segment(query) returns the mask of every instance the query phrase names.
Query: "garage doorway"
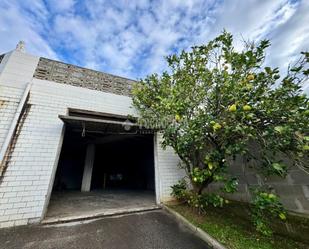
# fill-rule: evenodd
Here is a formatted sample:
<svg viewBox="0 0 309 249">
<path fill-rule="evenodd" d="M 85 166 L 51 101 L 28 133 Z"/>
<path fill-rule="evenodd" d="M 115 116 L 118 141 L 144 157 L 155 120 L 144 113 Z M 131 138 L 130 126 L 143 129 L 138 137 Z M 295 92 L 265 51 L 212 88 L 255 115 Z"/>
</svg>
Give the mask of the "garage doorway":
<svg viewBox="0 0 309 249">
<path fill-rule="evenodd" d="M 154 136 L 152 132 L 140 128 L 131 121 L 122 118 L 110 116 L 95 116 L 91 114 L 81 115 L 75 115 L 71 113 L 67 116 L 59 116 L 65 122 L 66 128 L 63 143 L 59 159 L 51 196 L 45 220 L 56 221 L 75 219 L 79 217 L 88 217 L 133 211 L 137 211 L 156 208 L 155 193 L 154 148 Z"/>
</svg>

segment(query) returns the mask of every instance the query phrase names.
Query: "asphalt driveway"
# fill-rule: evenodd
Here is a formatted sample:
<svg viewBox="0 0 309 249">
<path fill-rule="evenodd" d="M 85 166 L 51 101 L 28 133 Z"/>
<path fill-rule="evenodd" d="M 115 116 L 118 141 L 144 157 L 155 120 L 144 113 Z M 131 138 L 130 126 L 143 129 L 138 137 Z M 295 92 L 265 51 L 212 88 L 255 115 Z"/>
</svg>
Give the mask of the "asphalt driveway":
<svg viewBox="0 0 309 249">
<path fill-rule="evenodd" d="M 54 248 L 79 249 L 97 249 L 101 248 L 112 249 L 205 249 L 209 248 L 204 242 L 191 233 L 189 229 L 177 221 L 169 214 L 162 210 L 135 214 L 118 217 L 114 217 L 104 218 L 92 221 L 76 222 L 53 225 L 44 225 L 28 226 L 4 229 L 0 229 L 0 248 L 11 249 L 16 249 L 23 248 L 28 249 L 36 248 L 49 249 Z"/>
</svg>

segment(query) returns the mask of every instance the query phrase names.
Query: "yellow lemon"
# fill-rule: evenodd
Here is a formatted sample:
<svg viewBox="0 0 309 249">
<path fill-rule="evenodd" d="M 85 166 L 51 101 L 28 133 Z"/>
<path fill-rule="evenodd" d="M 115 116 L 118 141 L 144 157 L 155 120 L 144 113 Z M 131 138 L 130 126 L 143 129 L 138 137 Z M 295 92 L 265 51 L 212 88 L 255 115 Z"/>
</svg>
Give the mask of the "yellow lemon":
<svg viewBox="0 0 309 249">
<path fill-rule="evenodd" d="M 308 151 L 309 149 L 309 145 L 304 145 L 303 148 L 303 150 Z"/>
<path fill-rule="evenodd" d="M 286 219 L 286 215 L 284 213 L 280 213 L 279 215 L 280 219 L 285 220 Z"/>
<path fill-rule="evenodd" d="M 236 104 L 232 104 L 234 105 L 229 106 L 229 110 L 230 112 L 234 112 L 238 109 L 237 108 Z"/>
<path fill-rule="evenodd" d="M 243 108 L 244 111 L 250 111 L 252 109 L 250 105 L 244 105 Z"/>
<path fill-rule="evenodd" d="M 213 168 L 213 163 L 211 162 L 208 163 L 208 167 L 211 171 Z"/>
<path fill-rule="evenodd" d="M 215 123 L 213 126 L 213 128 L 215 131 L 222 128 L 222 127 L 219 123 Z"/>
<path fill-rule="evenodd" d="M 253 74 L 249 74 L 247 77 L 247 80 L 252 81 L 250 80 L 254 80 L 254 78 L 255 78 Z"/>
<path fill-rule="evenodd" d="M 175 117 L 176 122 L 179 122 L 181 120 L 181 116 L 178 114 L 176 114 Z"/>
<path fill-rule="evenodd" d="M 197 178 L 195 176 L 193 179 L 194 182 L 197 182 Z"/>
</svg>

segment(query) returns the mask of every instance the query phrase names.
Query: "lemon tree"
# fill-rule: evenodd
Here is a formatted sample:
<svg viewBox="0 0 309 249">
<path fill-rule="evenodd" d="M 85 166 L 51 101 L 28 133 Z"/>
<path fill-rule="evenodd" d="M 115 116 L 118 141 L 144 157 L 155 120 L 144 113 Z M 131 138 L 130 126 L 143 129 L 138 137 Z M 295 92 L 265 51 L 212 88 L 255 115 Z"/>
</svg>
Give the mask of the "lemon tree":
<svg viewBox="0 0 309 249">
<path fill-rule="evenodd" d="M 245 43 L 242 51 L 236 50 L 233 45 L 233 36 L 226 31 L 205 45 L 192 47 L 191 51 L 186 51 L 166 57 L 169 69 L 160 75 L 154 74 L 148 76 L 133 87 L 133 102 L 140 114 L 140 121 L 149 126 L 161 130 L 163 137 L 163 146 L 171 146 L 179 156 L 190 180 L 195 193 L 200 194 L 213 182 L 222 180 L 225 184 L 224 190 L 235 191 L 237 186 L 237 180 L 234 176 L 227 173 L 233 159 L 240 155 L 248 161 L 255 160 L 259 171 L 265 174 L 274 174 L 284 177 L 288 169 L 281 158 L 285 156 L 298 166 L 306 167 L 304 158 L 308 152 L 309 145 L 308 128 L 309 106 L 308 98 L 301 89 L 303 84 L 307 81 L 309 72 L 308 67 L 309 53 L 304 52 L 296 63 L 290 66 L 286 75 L 280 74 L 279 69 L 270 67 L 265 65 L 265 51 L 270 44 L 269 40 L 263 40 L 256 44 L 252 43 Z"/>
</svg>

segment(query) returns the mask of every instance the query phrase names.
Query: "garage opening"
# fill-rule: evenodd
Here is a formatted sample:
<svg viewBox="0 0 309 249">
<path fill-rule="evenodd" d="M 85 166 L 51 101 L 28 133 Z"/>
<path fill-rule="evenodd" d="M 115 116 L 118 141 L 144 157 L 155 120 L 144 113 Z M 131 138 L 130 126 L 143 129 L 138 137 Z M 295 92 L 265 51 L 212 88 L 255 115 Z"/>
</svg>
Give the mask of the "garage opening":
<svg viewBox="0 0 309 249">
<path fill-rule="evenodd" d="M 65 122 L 66 126 L 64 138 L 47 213 L 45 218 L 53 220 L 73 217 L 88 216 L 93 216 L 104 214 L 120 213 L 123 211 L 134 210 L 151 209 L 156 207 L 155 198 L 154 144 L 152 132 L 140 128 L 130 121 L 113 117 L 106 117 L 90 115 L 74 115 L 72 114 L 68 116 L 59 116 Z"/>
</svg>

